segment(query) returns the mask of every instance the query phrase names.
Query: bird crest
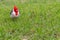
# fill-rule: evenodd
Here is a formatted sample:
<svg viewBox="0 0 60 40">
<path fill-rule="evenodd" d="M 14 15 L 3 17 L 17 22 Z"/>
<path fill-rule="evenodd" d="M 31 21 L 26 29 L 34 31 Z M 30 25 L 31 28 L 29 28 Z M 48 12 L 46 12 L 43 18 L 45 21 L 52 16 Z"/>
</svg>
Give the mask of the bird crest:
<svg viewBox="0 0 60 40">
<path fill-rule="evenodd" d="M 18 10 L 17 6 L 14 6 L 14 11 L 17 16 L 18 14 Z"/>
</svg>

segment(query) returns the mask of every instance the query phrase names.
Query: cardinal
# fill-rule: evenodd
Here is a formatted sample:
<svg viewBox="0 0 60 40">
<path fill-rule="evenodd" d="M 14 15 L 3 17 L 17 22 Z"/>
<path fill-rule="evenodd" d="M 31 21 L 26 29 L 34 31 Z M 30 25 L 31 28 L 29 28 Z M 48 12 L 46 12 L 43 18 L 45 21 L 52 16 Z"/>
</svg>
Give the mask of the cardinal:
<svg viewBox="0 0 60 40">
<path fill-rule="evenodd" d="M 13 6 L 15 7 L 11 10 L 10 15 L 11 18 L 15 18 L 19 17 L 19 11 L 17 7 L 18 6 Z"/>
</svg>

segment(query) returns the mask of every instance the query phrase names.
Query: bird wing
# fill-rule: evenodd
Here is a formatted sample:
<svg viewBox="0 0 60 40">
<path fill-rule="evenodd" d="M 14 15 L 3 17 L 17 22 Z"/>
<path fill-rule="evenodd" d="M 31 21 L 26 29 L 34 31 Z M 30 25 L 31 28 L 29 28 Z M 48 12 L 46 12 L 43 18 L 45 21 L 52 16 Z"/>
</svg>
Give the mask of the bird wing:
<svg viewBox="0 0 60 40">
<path fill-rule="evenodd" d="M 11 10 L 10 14 L 12 14 L 13 10 Z"/>
</svg>

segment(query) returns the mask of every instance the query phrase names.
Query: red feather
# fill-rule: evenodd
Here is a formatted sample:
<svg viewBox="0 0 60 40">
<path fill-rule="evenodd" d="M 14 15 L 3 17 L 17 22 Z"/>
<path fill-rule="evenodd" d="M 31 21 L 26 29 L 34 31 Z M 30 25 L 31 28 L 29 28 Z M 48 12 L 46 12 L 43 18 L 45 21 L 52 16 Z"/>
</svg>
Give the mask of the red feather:
<svg viewBox="0 0 60 40">
<path fill-rule="evenodd" d="M 14 11 L 16 14 L 17 16 L 18 14 L 18 10 L 17 6 L 14 6 Z"/>
</svg>

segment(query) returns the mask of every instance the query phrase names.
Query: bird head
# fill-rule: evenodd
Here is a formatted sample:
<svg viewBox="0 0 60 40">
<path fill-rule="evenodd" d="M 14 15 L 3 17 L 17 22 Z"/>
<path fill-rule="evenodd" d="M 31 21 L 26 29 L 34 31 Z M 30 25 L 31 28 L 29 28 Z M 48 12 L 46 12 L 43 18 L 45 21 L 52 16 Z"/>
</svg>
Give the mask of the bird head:
<svg viewBox="0 0 60 40">
<path fill-rule="evenodd" d="M 17 17 L 18 13 L 18 9 L 17 6 L 14 6 L 14 11 Z"/>
</svg>

